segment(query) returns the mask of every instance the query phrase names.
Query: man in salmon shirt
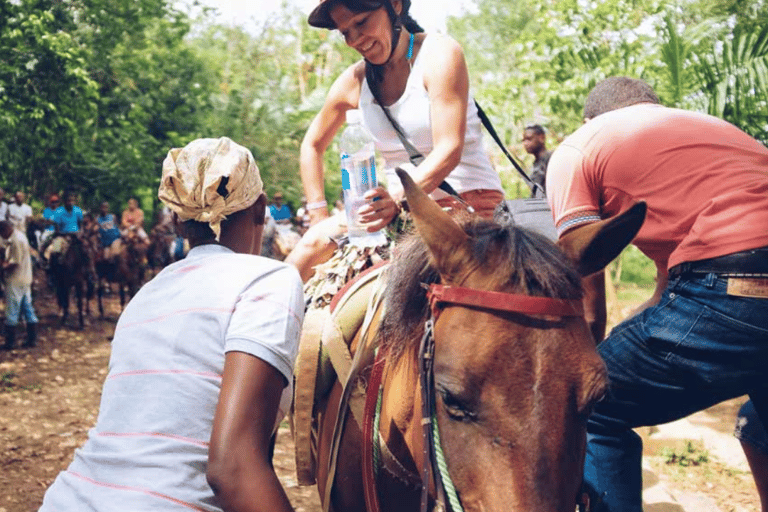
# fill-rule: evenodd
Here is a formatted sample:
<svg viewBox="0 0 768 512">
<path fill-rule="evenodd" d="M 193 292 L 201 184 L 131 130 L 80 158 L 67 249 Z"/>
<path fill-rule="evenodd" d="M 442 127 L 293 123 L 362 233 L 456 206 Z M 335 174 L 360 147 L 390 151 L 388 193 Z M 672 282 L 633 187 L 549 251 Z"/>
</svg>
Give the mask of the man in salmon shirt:
<svg viewBox="0 0 768 512">
<path fill-rule="evenodd" d="M 598 347 L 612 383 L 607 398 L 599 403 L 589 420 L 585 474 L 594 510 L 641 512 L 641 440 L 632 428 L 674 421 L 725 400 L 749 394 L 764 424 L 768 422 L 768 149 L 731 124 L 708 115 L 664 107 L 648 83 L 625 77 L 611 77 L 598 84 L 589 94 L 584 108 L 585 123 L 559 146 L 549 161 L 546 190 L 560 236 L 621 212 L 637 201 L 646 201 L 648 210 L 645 222 L 633 243 L 657 265 L 657 286 L 652 298 L 614 329 Z M 597 299 L 587 305 L 588 317 L 604 328 L 605 310 L 604 289 L 591 290 Z M 594 277 L 585 280 L 588 287 L 605 281 Z"/>
</svg>

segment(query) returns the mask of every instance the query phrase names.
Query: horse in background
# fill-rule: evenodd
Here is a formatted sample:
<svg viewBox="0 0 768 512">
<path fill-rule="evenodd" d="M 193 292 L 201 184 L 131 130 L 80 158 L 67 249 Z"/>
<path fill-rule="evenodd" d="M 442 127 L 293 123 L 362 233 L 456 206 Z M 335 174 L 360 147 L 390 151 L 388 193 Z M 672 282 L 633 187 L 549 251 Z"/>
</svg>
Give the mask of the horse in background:
<svg viewBox="0 0 768 512">
<path fill-rule="evenodd" d="M 172 226 L 166 225 L 157 225 L 150 233 L 150 242 L 147 251 L 147 261 L 149 269 L 155 274 L 164 267 L 185 257 L 188 251 L 187 242 L 182 238 L 178 236 Z"/>
<path fill-rule="evenodd" d="M 639 203 L 619 217 L 597 223 L 587 236 L 577 239 L 566 236 L 557 247 L 542 236 L 512 225 L 474 219 L 458 223 L 429 198 L 404 172 L 398 171 L 419 234 L 400 244 L 386 273 L 383 306 L 369 311 L 371 328 L 358 330 L 349 347 L 352 365 L 345 383 L 336 380 L 327 396 L 316 398 L 316 479 L 324 510 L 364 511 L 457 510 L 474 511 L 573 512 L 581 497 L 587 419 L 592 407 L 607 391 L 607 375 L 583 315 L 581 277 L 599 271 L 629 243 L 644 222 L 645 204 Z M 363 394 L 362 420 L 349 404 Z"/>
<path fill-rule="evenodd" d="M 100 318 L 104 318 L 103 298 L 106 287 L 112 284 L 116 284 L 118 288 L 121 310 L 142 285 L 144 278 L 146 255 L 146 249 L 137 237 L 122 237 L 110 247 L 108 252 L 103 248 L 99 249 L 95 264 L 97 280 L 97 295 Z M 98 233 L 94 233 L 91 239 L 101 247 Z"/>
<path fill-rule="evenodd" d="M 94 254 L 92 248 L 85 238 L 75 234 L 61 235 L 63 251 L 51 253 L 50 272 L 56 295 L 58 304 L 62 312 L 62 325 L 66 324 L 68 318 L 71 290 L 74 289 L 77 305 L 79 329 L 84 328 L 84 308 L 90 317 L 90 301 L 94 294 L 94 278 L 93 274 Z"/>
</svg>

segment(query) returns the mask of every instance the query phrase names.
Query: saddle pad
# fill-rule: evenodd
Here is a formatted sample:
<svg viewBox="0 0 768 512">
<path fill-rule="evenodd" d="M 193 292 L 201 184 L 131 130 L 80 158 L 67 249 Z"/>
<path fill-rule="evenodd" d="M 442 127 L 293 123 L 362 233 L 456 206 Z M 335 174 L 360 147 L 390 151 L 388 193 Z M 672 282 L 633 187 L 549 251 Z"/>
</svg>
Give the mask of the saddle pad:
<svg viewBox="0 0 768 512">
<path fill-rule="evenodd" d="M 315 483 L 316 463 L 316 453 L 313 436 L 316 425 L 313 424 L 314 404 L 326 396 L 337 379 L 344 384 L 351 373 L 352 360 L 348 346 L 363 324 L 368 306 L 379 276 L 386 266 L 378 265 L 358 275 L 340 290 L 330 307 L 310 308 L 305 317 L 294 375 L 294 398 L 292 414 L 292 424 L 294 436 L 297 476 L 300 485 L 311 485 Z"/>
</svg>

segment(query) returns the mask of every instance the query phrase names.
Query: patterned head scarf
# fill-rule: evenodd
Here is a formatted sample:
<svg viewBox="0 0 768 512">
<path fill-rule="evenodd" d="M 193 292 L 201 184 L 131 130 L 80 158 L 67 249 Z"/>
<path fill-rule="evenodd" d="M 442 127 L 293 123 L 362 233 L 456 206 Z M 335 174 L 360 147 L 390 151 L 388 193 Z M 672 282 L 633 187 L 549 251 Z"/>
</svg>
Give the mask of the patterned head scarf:
<svg viewBox="0 0 768 512">
<path fill-rule="evenodd" d="M 169 151 L 162 167 L 162 175 L 158 196 L 183 221 L 192 220 L 208 223 L 218 242 L 220 238 L 221 223 L 228 215 L 247 208 L 255 202 L 263 191 L 263 183 L 251 152 L 228 138 L 223 137 L 218 139 L 197 139 L 183 148 L 174 148 Z"/>
</svg>

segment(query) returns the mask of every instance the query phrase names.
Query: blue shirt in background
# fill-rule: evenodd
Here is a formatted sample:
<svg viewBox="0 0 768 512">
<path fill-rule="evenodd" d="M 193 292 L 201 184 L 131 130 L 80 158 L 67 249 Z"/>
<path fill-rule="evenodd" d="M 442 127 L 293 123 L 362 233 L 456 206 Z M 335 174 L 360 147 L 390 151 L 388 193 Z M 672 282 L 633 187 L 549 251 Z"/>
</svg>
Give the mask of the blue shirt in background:
<svg viewBox="0 0 768 512">
<path fill-rule="evenodd" d="M 83 214 L 81 209 L 77 206 L 73 206 L 71 212 L 68 212 L 64 206 L 60 206 L 54 213 L 53 220 L 57 228 L 59 233 L 74 233 L 79 231 L 79 224 L 81 224 L 83 220 Z"/>
<path fill-rule="evenodd" d="M 55 210 L 49 207 L 46 207 L 43 211 L 42 215 L 44 219 L 52 221 L 55 214 Z M 54 231 L 55 228 L 54 225 L 49 225 L 43 230 L 46 231 Z"/>
<path fill-rule="evenodd" d="M 99 216 L 96 220 L 99 226 L 99 230 L 101 241 L 103 247 L 108 247 L 117 239 L 121 236 L 120 232 L 117 226 L 117 222 L 115 217 L 111 212 L 103 216 Z"/>
<path fill-rule="evenodd" d="M 284 204 L 278 209 L 275 205 L 270 205 L 270 211 L 273 218 L 277 221 L 287 219 L 291 219 L 292 215 L 291 211 L 288 205 Z"/>
</svg>

